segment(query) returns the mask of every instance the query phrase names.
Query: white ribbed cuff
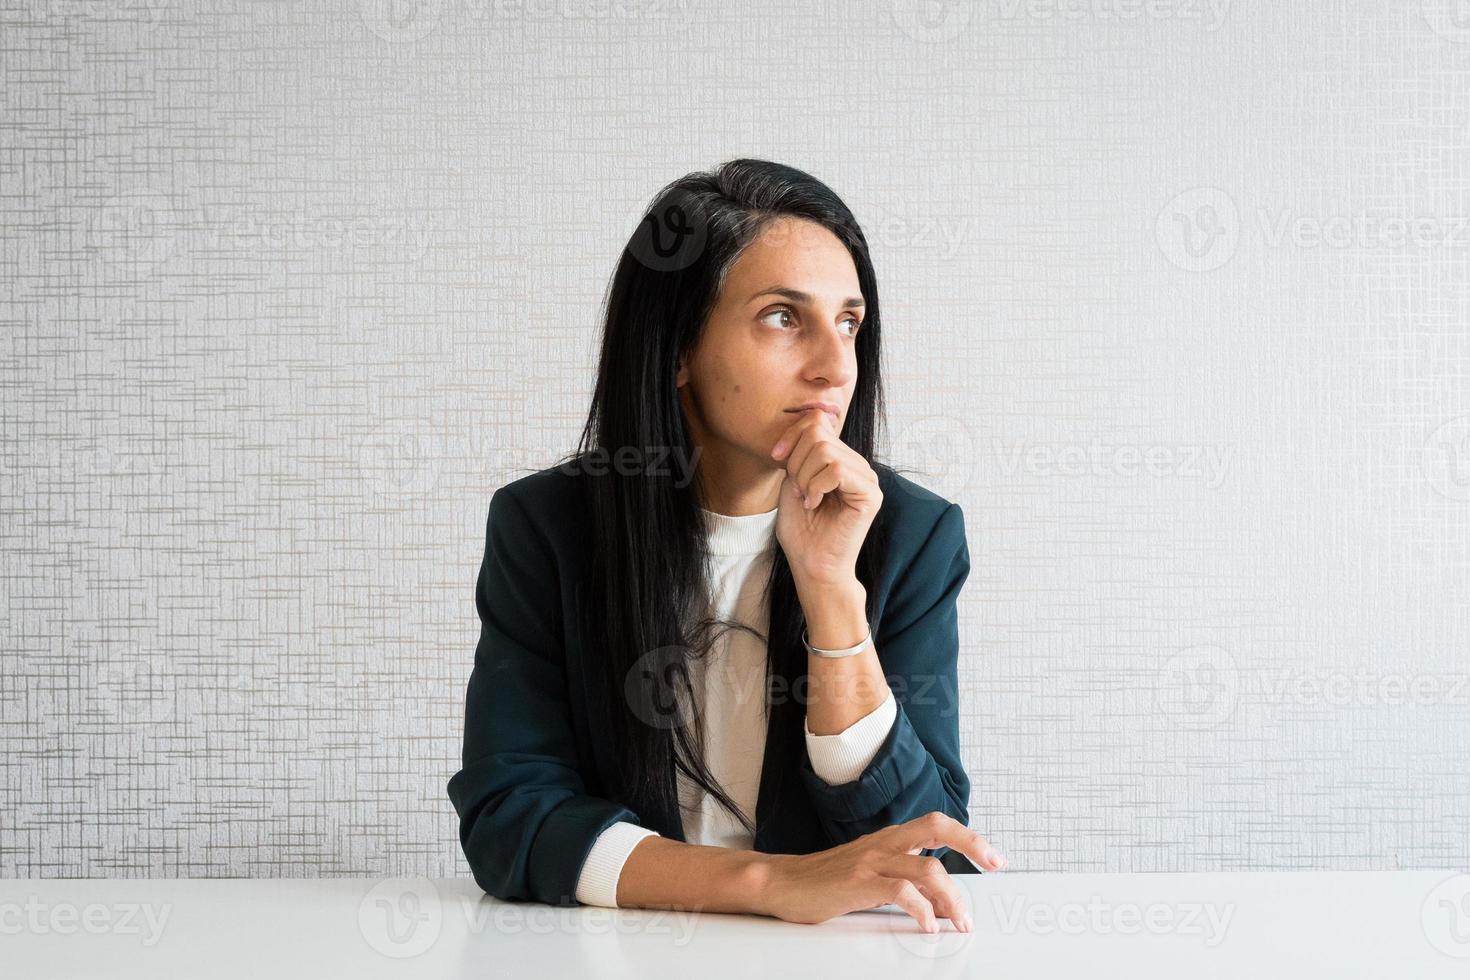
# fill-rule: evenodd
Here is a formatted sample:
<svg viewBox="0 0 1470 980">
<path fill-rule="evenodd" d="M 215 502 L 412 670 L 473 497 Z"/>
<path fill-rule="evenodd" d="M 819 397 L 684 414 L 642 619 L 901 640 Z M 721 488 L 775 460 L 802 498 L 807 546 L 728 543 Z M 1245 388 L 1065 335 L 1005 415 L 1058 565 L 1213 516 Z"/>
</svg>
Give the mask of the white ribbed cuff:
<svg viewBox="0 0 1470 980">
<path fill-rule="evenodd" d="M 843 731 L 829 735 L 814 735 L 804 723 L 806 747 L 813 771 L 828 785 L 838 785 L 854 781 L 869 765 L 886 739 L 896 720 L 897 706 L 891 689 L 883 703 Z"/>
<path fill-rule="evenodd" d="M 580 872 L 575 897 L 579 903 L 618 909 L 616 900 L 617 886 L 623 866 L 638 842 L 649 836 L 658 836 L 657 832 L 626 821 L 618 821 L 600 833 L 589 853 Z"/>
</svg>

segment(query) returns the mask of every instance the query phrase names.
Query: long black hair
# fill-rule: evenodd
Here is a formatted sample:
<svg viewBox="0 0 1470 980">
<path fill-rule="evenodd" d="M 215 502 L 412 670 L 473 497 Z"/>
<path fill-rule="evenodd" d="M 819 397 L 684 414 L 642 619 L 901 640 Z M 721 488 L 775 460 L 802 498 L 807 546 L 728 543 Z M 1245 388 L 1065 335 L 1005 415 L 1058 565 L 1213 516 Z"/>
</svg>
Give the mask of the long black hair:
<svg viewBox="0 0 1470 980">
<path fill-rule="evenodd" d="M 592 404 L 578 445 L 562 462 L 587 474 L 595 470 L 586 461 L 616 459 L 620 448 L 631 447 L 632 458 L 650 460 L 665 453 L 698 462 L 675 385 L 680 358 L 696 346 L 733 262 L 771 221 L 786 216 L 812 221 L 830 231 L 845 245 L 855 266 L 866 310 L 855 344 L 857 382 L 839 438 L 873 465 L 879 426 L 884 423 L 880 366 L 881 321 L 877 286 L 866 240 L 851 211 L 827 185 L 799 169 L 759 159 L 734 159 L 709 172 L 694 172 L 665 185 L 650 203 L 622 254 L 607 291 L 601 350 Z M 712 776 L 703 759 L 704 723 L 693 702 L 688 666 L 709 651 L 720 626 L 759 634 L 745 625 L 707 618 L 708 552 L 698 479 L 681 481 L 676 466 L 603 466 L 585 484 L 593 529 L 590 589 L 584 590 L 583 632 L 604 652 L 605 718 L 594 720 L 620 770 L 619 800 L 640 814 L 678 811 L 677 772 L 716 798 L 754 835 L 754 814 L 745 814 Z M 769 732 L 783 758 L 800 758 L 804 697 L 772 695 L 804 690 L 807 655 L 800 639 L 804 623 L 789 564 L 778 545 L 772 559 L 768 590 L 766 709 L 782 713 Z M 855 572 L 868 591 L 870 623 L 877 571 L 885 545 L 880 512 L 859 554 Z"/>
</svg>

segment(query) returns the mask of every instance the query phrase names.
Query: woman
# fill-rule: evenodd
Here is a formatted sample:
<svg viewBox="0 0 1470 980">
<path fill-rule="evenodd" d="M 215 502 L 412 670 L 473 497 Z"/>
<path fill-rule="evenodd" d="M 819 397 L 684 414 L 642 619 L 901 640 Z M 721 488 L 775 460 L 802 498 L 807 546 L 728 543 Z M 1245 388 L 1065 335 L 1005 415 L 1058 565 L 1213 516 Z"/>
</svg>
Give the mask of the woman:
<svg viewBox="0 0 1470 980">
<path fill-rule="evenodd" d="M 625 250 L 611 284 L 593 403 L 579 446 L 562 464 L 515 480 L 493 493 L 475 600 L 483 627 L 467 692 L 463 767 L 448 784 L 468 862 L 484 891 L 504 899 L 753 913 L 810 923 L 892 902 L 934 932 L 941 917 L 969 930 L 964 898 L 937 857 L 954 849 L 992 872 L 1006 862 L 967 822 L 969 785 L 958 749 L 956 598 L 970 568 L 961 509 L 873 460 L 881 397 L 879 296 L 864 236 L 849 210 L 829 188 L 803 171 L 743 158 L 675 181 L 660 191 Z"/>
</svg>

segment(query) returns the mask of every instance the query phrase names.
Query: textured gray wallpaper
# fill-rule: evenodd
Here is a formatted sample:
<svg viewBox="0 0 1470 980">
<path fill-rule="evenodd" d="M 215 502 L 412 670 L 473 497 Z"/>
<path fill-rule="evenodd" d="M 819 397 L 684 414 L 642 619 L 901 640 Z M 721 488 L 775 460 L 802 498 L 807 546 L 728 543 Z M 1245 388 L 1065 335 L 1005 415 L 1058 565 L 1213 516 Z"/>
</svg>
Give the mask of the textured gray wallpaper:
<svg viewBox="0 0 1470 980">
<path fill-rule="evenodd" d="M 467 875 L 444 785 L 459 764 L 462 700 L 479 630 L 472 599 L 490 493 L 572 447 L 591 390 L 600 297 L 641 207 L 664 181 L 744 154 L 790 162 L 830 182 L 866 222 L 883 288 L 892 458 L 965 508 L 973 563 L 961 610 L 964 733 L 974 818 L 1020 869 L 1143 870 L 1442 867 L 1470 862 L 1470 9 L 1463 0 L 1244 3 L 1221 0 L 987 0 L 978 4 L 539 0 L 188 3 L 183 0 L 0 0 L 0 358 L 4 645 L 0 660 L 0 874 L 35 876 Z"/>
</svg>

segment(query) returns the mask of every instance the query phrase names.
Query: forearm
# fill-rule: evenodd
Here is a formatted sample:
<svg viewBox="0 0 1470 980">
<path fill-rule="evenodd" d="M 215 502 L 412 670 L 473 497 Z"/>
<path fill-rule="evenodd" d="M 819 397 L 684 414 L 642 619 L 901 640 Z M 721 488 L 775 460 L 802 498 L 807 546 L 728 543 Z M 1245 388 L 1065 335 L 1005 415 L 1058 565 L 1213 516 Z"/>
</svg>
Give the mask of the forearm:
<svg viewBox="0 0 1470 980">
<path fill-rule="evenodd" d="M 690 844 L 659 836 L 650 836 L 639 842 L 626 860 L 617 884 L 616 896 L 619 907 L 634 907 L 751 914 L 768 914 L 764 902 L 770 866 L 782 856 L 725 847 Z"/>
<path fill-rule="evenodd" d="M 883 704 L 890 691 L 874 645 L 871 641 L 861 653 L 837 659 L 808 654 L 808 698 L 805 723 L 814 735 L 827 735 L 842 732 Z M 808 631 L 808 640 L 812 646 L 830 649 L 846 648 L 860 642 L 869 629 L 865 612 L 866 589 L 856 580 L 838 585 L 798 584 L 798 594 Z"/>
</svg>

